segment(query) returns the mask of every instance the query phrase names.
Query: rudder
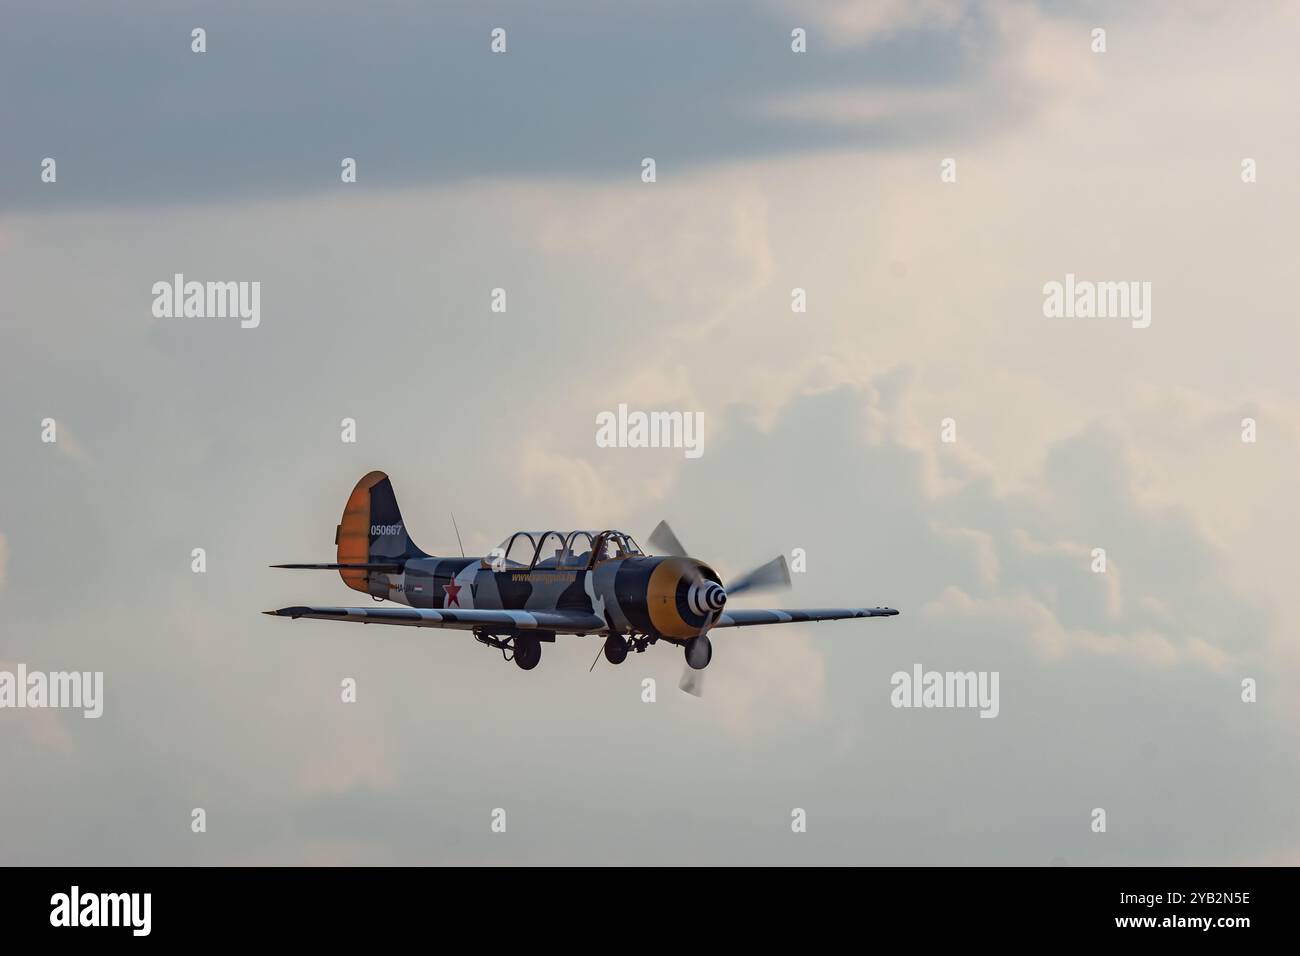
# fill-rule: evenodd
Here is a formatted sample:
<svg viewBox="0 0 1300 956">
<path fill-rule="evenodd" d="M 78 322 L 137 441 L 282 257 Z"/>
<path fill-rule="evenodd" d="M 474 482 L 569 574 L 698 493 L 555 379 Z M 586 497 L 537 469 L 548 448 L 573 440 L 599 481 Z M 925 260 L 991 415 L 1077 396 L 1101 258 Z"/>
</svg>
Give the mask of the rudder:
<svg viewBox="0 0 1300 956">
<path fill-rule="evenodd" d="M 400 563 L 409 558 L 427 556 L 413 542 L 407 533 L 389 477 L 383 471 L 372 471 L 357 483 L 348 499 L 341 521 L 336 530 L 337 562 L 341 565 L 361 565 L 391 562 Z M 339 572 L 344 583 L 350 588 L 365 593 L 371 593 L 369 578 L 372 572 L 356 568 L 341 568 Z"/>
</svg>

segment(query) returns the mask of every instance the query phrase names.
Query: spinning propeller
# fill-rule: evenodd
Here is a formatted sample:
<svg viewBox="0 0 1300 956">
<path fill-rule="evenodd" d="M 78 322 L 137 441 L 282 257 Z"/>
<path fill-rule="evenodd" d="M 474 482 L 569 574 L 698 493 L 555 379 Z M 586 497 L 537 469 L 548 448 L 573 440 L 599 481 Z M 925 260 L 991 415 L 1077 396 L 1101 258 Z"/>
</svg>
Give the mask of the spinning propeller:
<svg viewBox="0 0 1300 956">
<path fill-rule="evenodd" d="M 785 556 L 778 557 L 742 575 L 726 587 L 700 576 L 691 588 L 689 597 L 696 611 L 704 615 L 705 620 L 698 637 L 687 643 L 686 662 L 679 687 L 684 691 L 698 697 L 702 696 L 703 682 L 703 670 L 711 658 L 711 646 L 706 635 L 729 597 L 741 593 L 790 588 L 791 580 Z M 648 542 L 656 551 L 670 556 L 687 557 L 688 553 L 666 521 L 661 521 L 649 536 Z"/>
</svg>

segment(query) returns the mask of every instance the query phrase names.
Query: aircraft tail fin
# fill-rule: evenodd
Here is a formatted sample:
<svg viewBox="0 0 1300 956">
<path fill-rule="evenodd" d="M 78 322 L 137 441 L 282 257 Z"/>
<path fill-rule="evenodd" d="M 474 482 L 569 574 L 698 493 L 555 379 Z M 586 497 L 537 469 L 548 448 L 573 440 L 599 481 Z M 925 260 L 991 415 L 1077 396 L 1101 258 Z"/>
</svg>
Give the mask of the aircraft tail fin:
<svg viewBox="0 0 1300 956">
<path fill-rule="evenodd" d="M 342 580 L 349 587 L 364 593 L 373 593 L 370 576 L 388 572 L 388 566 L 402 566 L 408 558 L 428 556 L 409 538 L 389 477 L 381 471 L 372 471 L 361 479 L 353 489 L 336 532 L 337 562 Z"/>
</svg>

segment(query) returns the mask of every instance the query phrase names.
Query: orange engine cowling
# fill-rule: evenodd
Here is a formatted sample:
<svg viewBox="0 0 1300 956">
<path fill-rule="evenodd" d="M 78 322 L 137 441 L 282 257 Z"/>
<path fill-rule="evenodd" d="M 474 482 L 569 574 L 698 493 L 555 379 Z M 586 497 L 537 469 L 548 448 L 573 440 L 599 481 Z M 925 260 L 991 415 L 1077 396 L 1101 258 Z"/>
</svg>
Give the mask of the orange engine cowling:
<svg viewBox="0 0 1300 956">
<path fill-rule="evenodd" d="M 725 606 L 726 593 L 716 572 L 702 562 L 686 557 L 661 558 L 650 572 L 644 586 L 646 612 L 652 630 L 660 636 L 677 640 L 687 640 L 698 636 Z"/>
</svg>

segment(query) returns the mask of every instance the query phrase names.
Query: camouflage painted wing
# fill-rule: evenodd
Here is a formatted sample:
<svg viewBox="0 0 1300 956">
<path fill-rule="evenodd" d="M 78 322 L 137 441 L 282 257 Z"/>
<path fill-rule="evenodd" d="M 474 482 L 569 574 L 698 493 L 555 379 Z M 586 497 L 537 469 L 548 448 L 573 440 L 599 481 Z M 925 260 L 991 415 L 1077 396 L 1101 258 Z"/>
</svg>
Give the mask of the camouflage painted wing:
<svg viewBox="0 0 1300 956">
<path fill-rule="evenodd" d="M 794 610 L 762 609 L 729 610 L 722 612 L 713 624 L 713 628 L 739 627 L 770 624 L 810 622 L 828 620 L 895 616 L 900 612 L 891 608 L 820 608 Z"/>
<path fill-rule="evenodd" d="M 396 625 L 444 628 L 464 630 L 501 628 L 523 630 L 542 630 L 560 633 L 584 634 L 602 632 L 607 627 L 602 619 L 590 613 L 566 610 L 530 611 L 519 610 L 375 608 L 307 606 L 292 606 L 262 613 L 274 616 Z"/>
</svg>

